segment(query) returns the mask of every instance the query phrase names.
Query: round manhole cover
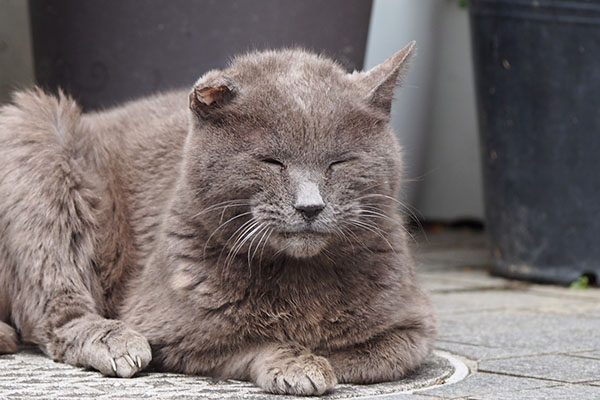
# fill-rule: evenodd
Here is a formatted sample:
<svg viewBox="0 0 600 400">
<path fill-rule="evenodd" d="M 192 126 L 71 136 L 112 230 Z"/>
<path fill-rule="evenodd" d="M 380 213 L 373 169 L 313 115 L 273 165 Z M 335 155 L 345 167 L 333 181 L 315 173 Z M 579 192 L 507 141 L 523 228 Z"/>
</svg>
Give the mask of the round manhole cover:
<svg viewBox="0 0 600 400">
<path fill-rule="evenodd" d="M 350 399 L 373 398 L 376 396 L 388 397 L 386 395 L 411 392 L 449 383 L 453 383 L 463 379 L 468 373 L 468 369 L 464 363 L 458 359 L 444 352 L 436 352 L 416 371 L 399 381 L 382 383 L 369 385 L 338 385 L 333 393 L 328 396 L 323 397 L 323 399 Z"/>
<path fill-rule="evenodd" d="M 54 362 L 32 347 L 25 347 L 19 353 L 0 356 L 0 394 L 2 398 L 27 399 L 34 397 L 49 399 L 75 398 L 80 399 L 115 399 L 122 398 L 185 399 L 189 398 L 218 399 L 306 399 L 306 397 L 278 396 L 268 394 L 250 383 L 235 381 L 216 381 L 208 378 L 170 373 L 142 373 L 130 379 L 107 378 L 96 372 L 85 370 Z M 334 392 L 321 399 L 341 399 L 362 398 L 410 391 L 461 379 L 460 375 L 466 375 L 466 367 L 462 368 L 459 361 L 444 353 L 435 352 L 419 370 L 399 381 L 368 385 L 338 385 Z"/>
</svg>

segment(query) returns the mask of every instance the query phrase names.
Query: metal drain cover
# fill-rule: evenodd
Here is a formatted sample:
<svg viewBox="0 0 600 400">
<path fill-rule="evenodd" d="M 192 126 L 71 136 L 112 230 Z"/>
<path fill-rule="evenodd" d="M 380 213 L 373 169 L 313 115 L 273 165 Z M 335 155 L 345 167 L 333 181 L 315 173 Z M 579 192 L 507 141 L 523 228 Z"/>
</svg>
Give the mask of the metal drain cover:
<svg viewBox="0 0 600 400">
<path fill-rule="evenodd" d="M 121 398 L 134 399 L 185 399 L 190 398 L 213 399 L 248 399 L 259 400 L 286 399 L 306 399 L 306 397 L 278 396 L 265 393 L 259 388 L 249 383 L 236 381 L 215 381 L 209 378 L 169 373 L 142 373 L 131 379 L 107 378 L 96 372 L 85 370 L 54 362 L 32 347 L 26 347 L 16 354 L 0 356 L 0 397 L 12 399 L 29 399 L 33 398 L 54 399 L 74 398 L 81 399 L 117 399 Z M 435 353 L 419 370 L 399 381 L 368 385 L 338 385 L 333 393 L 321 399 L 339 399 L 362 398 L 404 392 L 444 383 L 456 375 L 456 361 L 442 353 Z"/>
</svg>

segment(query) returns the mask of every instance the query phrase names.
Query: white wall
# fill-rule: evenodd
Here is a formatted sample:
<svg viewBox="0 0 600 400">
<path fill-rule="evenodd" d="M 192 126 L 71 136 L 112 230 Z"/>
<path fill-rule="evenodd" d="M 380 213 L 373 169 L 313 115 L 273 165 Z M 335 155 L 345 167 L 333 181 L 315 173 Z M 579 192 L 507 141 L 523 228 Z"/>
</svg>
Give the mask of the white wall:
<svg viewBox="0 0 600 400">
<path fill-rule="evenodd" d="M 416 206 L 425 217 L 433 219 L 451 220 L 465 217 L 483 219 L 483 198 L 478 136 L 468 12 L 458 7 L 456 1 L 450 0 L 437 1 L 442 16 L 437 27 L 438 33 L 438 61 L 436 70 L 434 94 L 431 109 L 432 124 L 425 155 L 425 173 L 417 195 Z"/>
<path fill-rule="evenodd" d="M 32 84 L 33 80 L 33 67 L 28 10 L 27 6 L 28 2 L 24 0 L 0 0 L 0 104 L 8 100 L 11 92 L 16 88 L 26 87 Z"/>
<path fill-rule="evenodd" d="M 425 161 L 422 155 L 427 135 L 431 127 L 430 110 L 434 86 L 432 78 L 435 74 L 437 50 L 436 30 L 431 28 L 438 24 L 439 10 L 436 5 L 440 0 L 374 0 L 366 51 L 364 68 L 368 69 L 380 63 L 402 48 L 413 39 L 417 41 L 416 57 L 412 58 L 411 67 L 400 88 L 395 91 L 395 100 L 392 107 L 392 124 L 404 149 L 404 155 L 406 166 L 405 176 L 408 180 L 403 187 L 405 200 L 414 205 L 419 185 L 412 181 L 422 175 Z"/>
<path fill-rule="evenodd" d="M 479 158 L 468 17 L 467 10 L 459 8 L 457 0 L 374 0 L 364 68 L 369 68 L 385 59 L 411 40 L 417 39 L 418 54 L 402 87 L 397 92 L 392 111 L 392 123 L 405 150 L 406 176 L 409 180 L 405 186 L 405 197 L 417 210 L 417 214 L 427 219 L 445 220 L 449 221 L 465 217 L 483 219 L 483 211 L 480 162 Z"/>
</svg>

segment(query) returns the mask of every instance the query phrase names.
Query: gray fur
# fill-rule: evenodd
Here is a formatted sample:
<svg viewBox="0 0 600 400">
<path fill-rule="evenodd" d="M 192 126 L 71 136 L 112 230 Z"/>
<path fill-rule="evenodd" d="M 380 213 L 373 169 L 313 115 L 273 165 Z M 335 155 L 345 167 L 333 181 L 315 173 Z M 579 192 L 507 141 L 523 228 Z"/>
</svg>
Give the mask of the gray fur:
<svg viewBox="0 0 600 400">
<path fill-rule="evenodd" d="M 401 175 L 399 149 L 388 123 L 393 90 L 413 48 L 413 43 L 370 72 L 348 74 L 328 59 L 299 50 L 256 52 L 234 59 L 226 70 L 206 72 L 189 94 L 177 91 L 150 97 L 97 113 L 82 114 L 73 100 L 62 94 L 54 98 L 37 89 L 15 94 L 14 103 L 0 108 L 0 322 L 0 352 L 16 352 L 15 326 L 23 341 L 36 342 L 51 358 L 71 364 L 99 369 L 103 374 L 130 377 L 151 362 L 166 370 L 253 381 L 272 393 L 321 394 L 330 391 L 337 382 L 367 383 L 398 379 L 419 365 L 431 351 L 436 328 L 428 298 L 417 286 L 396 199 Z"/>
</svg>

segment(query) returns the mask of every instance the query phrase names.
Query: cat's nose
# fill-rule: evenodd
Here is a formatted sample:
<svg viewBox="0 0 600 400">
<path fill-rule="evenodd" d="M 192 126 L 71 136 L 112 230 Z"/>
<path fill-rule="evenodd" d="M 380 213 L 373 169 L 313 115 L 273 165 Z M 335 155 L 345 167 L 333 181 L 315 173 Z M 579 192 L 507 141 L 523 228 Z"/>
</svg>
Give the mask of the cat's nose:
<svg viewBox="0 0 600 400">
<path fill-rule="evenodd" d="M 326 205 L 322 203 L 321 204 L 303 205 L 294 205 L 294 208 L 307 220 L 311 220 L 315 218 L 322 212 Z"/>
<path fill-rule="evenodd" d="M 317 217 L 325 207 L 325 204 L 322 198 L 317 184 L 310 181 L 304 181 L 299 186 L 293 206 L 306 220 L 311 220 Z"/>
</svg>

